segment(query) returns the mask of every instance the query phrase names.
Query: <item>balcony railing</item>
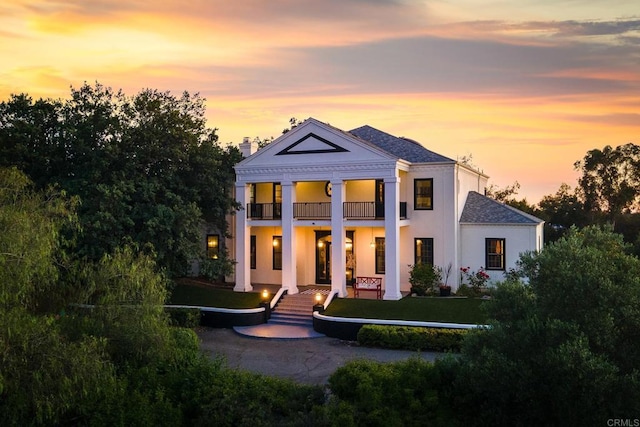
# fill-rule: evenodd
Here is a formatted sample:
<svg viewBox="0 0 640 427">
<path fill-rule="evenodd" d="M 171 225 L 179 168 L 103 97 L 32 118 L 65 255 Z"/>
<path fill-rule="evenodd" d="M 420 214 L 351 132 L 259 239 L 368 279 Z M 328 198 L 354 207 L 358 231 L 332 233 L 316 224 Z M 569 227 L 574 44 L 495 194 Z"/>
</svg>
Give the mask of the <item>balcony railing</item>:
<svg viewBox="0 0 640 427">
<path fill-rule="evenodd" d="M 302 203 L 293 203 L 293 214 L 294 218 L 299 219 L 320 219 L 331 218 L 331 202 L 306 202 Z"/>
<path fill-rule="evenodd" d="M 343 218 L 348 219 L 384 219 L 384 203 L 378 202 L 343 202 Z M 297 219 L 331 219 L 331 202 L 302 202 L 293 204 L 293 217 Z M 281 219 L 281 203 L 249 203 L 247 206 L 247 217 L 250 219 Z M 399 202 L 399 215 L 400 219 L 407 219 L 407 202 Z"/>
<path fill-rule="evenodd" d="M 247 218 L 252 219 L 281 219 L 281 203 L 248 203 L 247 206 Z"/>
</svg>

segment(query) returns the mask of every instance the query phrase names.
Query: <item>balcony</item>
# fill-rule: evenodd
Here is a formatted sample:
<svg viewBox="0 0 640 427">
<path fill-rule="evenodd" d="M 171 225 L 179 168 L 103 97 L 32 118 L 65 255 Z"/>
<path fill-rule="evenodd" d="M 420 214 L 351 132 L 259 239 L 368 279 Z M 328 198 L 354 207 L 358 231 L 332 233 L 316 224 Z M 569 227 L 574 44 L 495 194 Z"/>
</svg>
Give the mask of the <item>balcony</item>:
<svg viewBox="0 0 640 427">
<path fill-rule="evenodd" d="M 355 220 L 384 219 L 384 204 L 379 202 L 343 202 L 343 218 Z M 304 202 L 293 204 L 293 218 L 305 220 L 310 219 L 331 219 L 331 202 Z M 249 203 L 247 206 L 247 218 L 252 219 L 266 220 L 275 219 L 281 219 L 281 203 Z M 399 215 L 400 219 L 407 219 L 407 202 L 399 202 Z"/>
<path fill-rule="evenodd" d="M 248 203 L 247 206 L 247 219 L 260 219 L 264 220 L 275 219 L 281 219 L 281 203 Z"/>
</svg>

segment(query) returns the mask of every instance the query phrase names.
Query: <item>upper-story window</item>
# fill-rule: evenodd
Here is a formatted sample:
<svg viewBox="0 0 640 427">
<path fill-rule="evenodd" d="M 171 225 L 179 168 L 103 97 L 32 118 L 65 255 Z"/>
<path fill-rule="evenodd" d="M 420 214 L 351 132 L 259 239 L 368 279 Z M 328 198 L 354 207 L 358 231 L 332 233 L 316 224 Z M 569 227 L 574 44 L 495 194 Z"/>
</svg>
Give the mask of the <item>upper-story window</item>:
<svg viewBox="0 0 640 427">
<path fill-rule="evenodd" d="M 414 209 L 419 210 L 433 210 L 433 178 L 428 178 L 426 179 L 414 179 Z"/>
<path fill-rule="evenodd" d="M 485 242 L 486 250 L 485 256 L 486 258 L 486 270 L 505 270 L 505 238 L 486 238 Z"/>
<path fill-rule="evenodd" d="M 249 186 L 249 203 L 254 204 L 256 203 L 256 184 L 254 183 L 250 183 Z"/>
<path fill-rule="evenodd" d="M 273 186 L 273 203 L 282 203 L 282 188 L 281 183 L 274 183 Z"/>
</svg>

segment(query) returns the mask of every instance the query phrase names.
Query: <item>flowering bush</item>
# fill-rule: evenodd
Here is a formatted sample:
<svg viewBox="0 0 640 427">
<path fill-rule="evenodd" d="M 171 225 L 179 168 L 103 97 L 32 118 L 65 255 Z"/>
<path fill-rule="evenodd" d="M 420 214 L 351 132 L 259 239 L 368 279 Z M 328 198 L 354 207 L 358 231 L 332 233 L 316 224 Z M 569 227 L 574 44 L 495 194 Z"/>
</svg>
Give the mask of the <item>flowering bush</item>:
<svg viewBox="0 0 640 427">
<path fill-rule="evenodd" d="M 482 267 L 476 272 L 472 271 L 469 267 L 463 267 L 459 270 L 461 270 L 462 282 L 467 283 L 471 288 L 475 290 L 479 290 L 485 287 L 487 282 L 491 278 Z"/>
</svg>

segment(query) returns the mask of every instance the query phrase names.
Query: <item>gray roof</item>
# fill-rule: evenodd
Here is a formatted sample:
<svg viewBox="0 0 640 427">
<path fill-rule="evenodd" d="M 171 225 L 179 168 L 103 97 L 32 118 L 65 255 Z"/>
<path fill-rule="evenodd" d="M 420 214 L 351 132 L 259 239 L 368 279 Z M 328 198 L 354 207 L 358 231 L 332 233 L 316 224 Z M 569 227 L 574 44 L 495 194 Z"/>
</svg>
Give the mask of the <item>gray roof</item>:
<svg viewBox="0 0 640 427">
<path fill-rule="evenodd" d="M 460 223 L 497 224 L 537 224 L 544 221 L 534 216 L 480 194 L 474 191 L 468 193 L 466 202 L 460 219 Z"/>
<path fill-rule="evenodd" d="M 411 139 L 400 137 L 396 137 L 367 125 L 365 125 L 347 132 L 354 136 L 373 144 L 379 148 L 396 157 L 414 163 L 447 162 L 453 162 L 454 160 L 431 151 L 427 149 L 419 143 Z"/>
</svg>

